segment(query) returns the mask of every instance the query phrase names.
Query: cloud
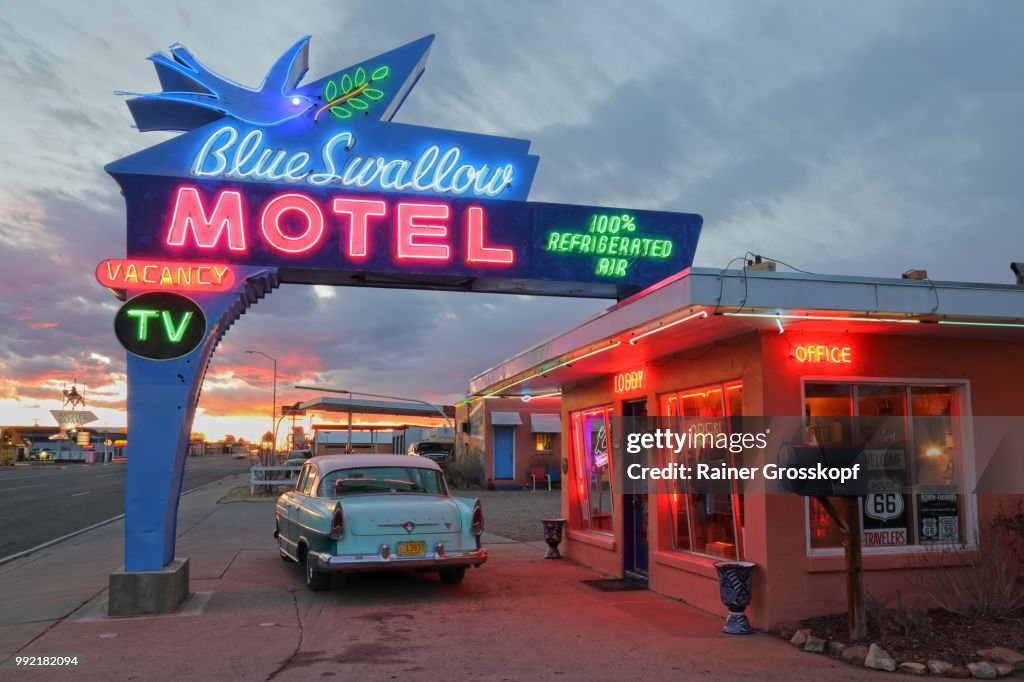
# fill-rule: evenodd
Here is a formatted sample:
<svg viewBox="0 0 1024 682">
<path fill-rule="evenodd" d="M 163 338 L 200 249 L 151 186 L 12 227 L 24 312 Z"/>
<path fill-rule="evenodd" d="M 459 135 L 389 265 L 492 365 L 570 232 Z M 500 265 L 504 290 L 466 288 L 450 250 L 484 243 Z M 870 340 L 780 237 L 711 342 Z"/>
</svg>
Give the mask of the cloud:
<svg viewBox="0 0 1024 682">
<path fill-rule="evenodd" d="M 1017 36 L 1024 6 L 1010 2 L 723 3 L 643 2 L 544 3 L 393 2 L 305 3 L 301 12 L 278 2 L 6 3 L 0 8 L 0 73 L 8 87 L 0 136 L 6 162 L 0 172 L 0 421 L 54 395 L 62 383 L 75 380 L 115 408 L 124 400 L 125 355 L 112 334 L 111 321 L 119 303 L 93 279 L 97 262 L 124 254 L 124 206 L 102 165 L 168 137 L 134 132 L 119 90 L 152 91 L 158 86 L 146 55 L 181 40 L 206 63 L 237 80 L 256 85 L 279 53 L 299 36 L 312 31 L 311 79 L 431 32 L 438 33 L 427 70 L 396 119 L 402 122 L 530 139 L 541 158 L 531 200 L 698 212 L 706 218 L 696 264 L 717 268 L 750 250 L 817 272 L 894 276 L 911 267 L 927 267 L 934 278 L 1009 282 L 1008 260 L 1019 259 L 1024 163 L 1019 117 L 1024 107 L 1024 51 Z M 601 310 L 608 302 L 491 295 L 286 286 L 259 303 L 232 328 L 211 363 L 201 402 L 204 419 L 262 414 L 273 382 L 271 362 L 243 351 L 256 348 L 278 359 L 278 403 L 309 398 L 292 386 L 301 382 L 451 402 L 464 391 L 469 377 Z"/>
</svg>

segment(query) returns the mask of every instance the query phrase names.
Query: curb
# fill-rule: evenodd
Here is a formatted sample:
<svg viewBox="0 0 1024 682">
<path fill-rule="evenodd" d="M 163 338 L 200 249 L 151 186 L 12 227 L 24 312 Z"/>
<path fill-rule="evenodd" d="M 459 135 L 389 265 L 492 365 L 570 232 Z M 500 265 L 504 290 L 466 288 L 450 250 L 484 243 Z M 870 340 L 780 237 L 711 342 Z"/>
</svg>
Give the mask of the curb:
<svg viewBox="0 0 1024 682">
<path fill-rule="evenodd" d="M 83 528 L 33 547 L 5 557 L 0 557 L 0 566 L 4 565 L 11 562 L 52 546 L 82 534 L 125 518 L 123 513 Z M 240 474 L 229 474 L 229 475 L 201 485 L 186 491 L 182 492 L 180 496 L 184 496 L 211 486 Z"/>
</svg>

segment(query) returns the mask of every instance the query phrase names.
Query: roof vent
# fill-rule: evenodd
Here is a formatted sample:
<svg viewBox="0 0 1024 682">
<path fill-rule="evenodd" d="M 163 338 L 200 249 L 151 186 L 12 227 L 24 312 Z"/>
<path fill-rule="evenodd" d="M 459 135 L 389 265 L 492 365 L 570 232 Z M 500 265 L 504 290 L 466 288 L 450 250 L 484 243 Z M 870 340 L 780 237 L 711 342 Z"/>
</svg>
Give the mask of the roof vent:
<svg viewBox="0 0 1024 682">
<path fill-rule="evenodd" d="M 775 272 L 776 270 L 776 263 L 775 261 L 763 259 L 763 257 L 759 255 L 754 255 L 754 260 L 745 260 L 744 270 L 754 271 Z"/>
<path fill-rule="evenodd" d="M 929 279 L 927 270 L 923 269 L 912 269 L 902 273 L 902 279 L 913 280 L 927 280 Z"/>
<path fill-rule="evenodd" d="M 1010 265 L 1011 269 L 1016 277 L 1016 285 L 1024 285 L 1024 262 L 1012 262 Z"/>
</svg>

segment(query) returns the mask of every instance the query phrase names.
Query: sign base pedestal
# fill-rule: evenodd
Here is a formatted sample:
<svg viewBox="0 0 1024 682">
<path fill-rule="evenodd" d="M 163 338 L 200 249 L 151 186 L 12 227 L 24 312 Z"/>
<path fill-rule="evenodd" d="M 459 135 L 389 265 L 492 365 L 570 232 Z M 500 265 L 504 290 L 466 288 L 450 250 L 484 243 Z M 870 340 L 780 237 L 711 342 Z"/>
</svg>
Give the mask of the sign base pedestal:
<svg viewBox="0 0 1024 682">
<path fill-rule="evenodd" d="M 175 558 L 159 571 L 119 571 L 109 575 L 108 617 L 153 615 L 173 613 L 189 596 L 189 558 Z"/>
</svg>

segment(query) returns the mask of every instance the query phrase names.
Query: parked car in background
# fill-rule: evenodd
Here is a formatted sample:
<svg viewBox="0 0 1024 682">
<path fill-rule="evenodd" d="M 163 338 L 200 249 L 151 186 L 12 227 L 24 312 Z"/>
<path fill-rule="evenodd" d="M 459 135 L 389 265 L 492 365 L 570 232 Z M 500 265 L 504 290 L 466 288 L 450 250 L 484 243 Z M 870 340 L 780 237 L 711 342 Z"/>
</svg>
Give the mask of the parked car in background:
<svg viewBox="0 0 1024 682">
<path fill-rule="evenodd" d="M 431 459 L 401 455 L 332 455 L 312 458 L 305 463 L 294 490 L 281 495 L 276 505 L 276 527 L 274 533 L 282 559 L 298 562 L 303 567 L 307 586 L 314 591 L 329 589 L 331 574 L 391 570 L 436 571 L 445 584 L 460 584 L 469 566 L 480 567 L 487 559 L 487 551 L 482 548 L 483 514 L 479 499 L 450 496 L 441 468 Z"/>
<path fill-rule="evenodd" d="M 301 466 L 307 460 L 313 457 L 313 452 L 310 450 L 296 450 L 291 452 L 290 452 L 285 462 L 285 466 Z"/>
<path fill-rule="evenodd" d="M 454 442 L 448 442 L 444 440 L 429 440 L 412 443 L 408 449 L 408 455 L 426 457 L 440 464 L 446 464 L 451 458 L 454 451 Z"/>
</svg>

